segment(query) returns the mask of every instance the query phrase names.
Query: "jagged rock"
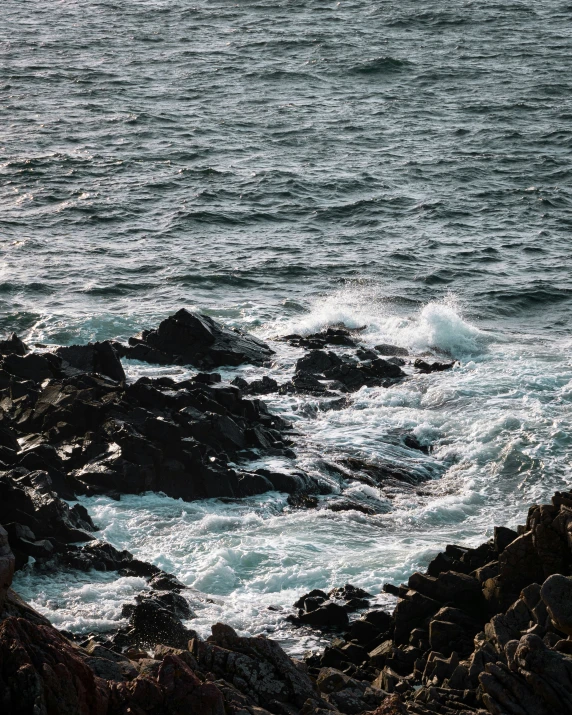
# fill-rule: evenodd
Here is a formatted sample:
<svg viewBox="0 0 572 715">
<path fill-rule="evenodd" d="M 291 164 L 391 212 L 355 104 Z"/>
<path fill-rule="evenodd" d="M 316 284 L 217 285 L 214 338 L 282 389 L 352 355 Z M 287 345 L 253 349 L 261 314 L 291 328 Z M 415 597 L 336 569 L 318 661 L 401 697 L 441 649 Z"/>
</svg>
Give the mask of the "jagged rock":
<svg viewBox="0 0 572 715">
<path fill-rule="evenodd" d="M 356 715 L 370 709 L 378 707 L 387 697 L 387 692 L 374 687 L 369 684 L 352 678 L 333 668 L 323 668 L 320 672 L 317 679 L 317 687 L 331 705 L 342 713 L 349 715 Z"/>
<path fill-rule="evenodd" d="M 555 626 L 568 635 L 572 636 L 572 579 L 559 574 L 554 574 L 547 579 L 543 584 L 540 593 L 542 600 L 546 606 L 551 619 Z"/>
<path fill-rule="evenodd" d="M 409 351 L 405 348 L 396 346 L 391 344 L 383 343 L 375 346 L 375 350 L 382 355 L 387 356 L 403 356 L 405 357 L 409 355 Z"/>
<path fill-rule="evenodd" d="M 0 340 L 0 354 L 2 355 L 15 354 L 23 357 L 29 350 L 28 346 L 13 332 L 8 339 Z"/>
<path fill-rule="evenodd" d="M 21 618 L 7 617 L 0 625 L 0 701 L 4 713 L 45 713 L 51 715 L 63 713 L 89 715 L 106 715 L 109 704 L 109 694 L 105 681 L 98 677 L 85 661 L 62 635 L 50 626 L 35 625 Z"/>
<path fill-rule="evenodd" d="M 22 356 L 16 353 L 11 353 L 4 357 L 1 363 L 1 367 L 8 373 L 22 380 L 30 380 L 36 383 L 40 383 L 44 380 L 58 375 L 61 365 L 61 360 L 56 356 L 49 353 L 42 354 L 32 353 Z"/>
<path fill-rule="evenodd" d="M 264 395 L 274 393 L 278 391 L 279 386 L 277 381 L 267 376 L 264 376 L 260 379 L 254 380 L 249 383 L 242 378 L 238 377 L 233 380 L 231 384 L 232 384 L 240 388 L 244 394 L 253 395 Z"/>
<path fill-rule="evenodd" d="M 109 341 L 90 343 L 86 345 L 75 345 L 58 348 L 54 353 L 63 360 L 64 373 L 68 365 L 79 372 L 92 373 L 98 373 L 106 376 L 116 381 L 124 381 L 126 377 L 123 367 L 114 346 Z"/>
<path fill-rule="evenodd" d="M 423 373 L 427 373 L 438 372 L 448 370 L 454 367 L 455 361 L 449 363 L 445 363 L 437 362 L 429 363 L 421 359 L 416 359 L 413 366 Z"/>
<path fill-rule="evenodd" d="M 342 628 L 347 626 L 349 621 L 346 609 L 342 606 L 331 602 L 327 602 L 313 610 L 306 612 L 300 613 L 298 617 L 302 623 L 314 626 L 323 627 L 331 627 Z"/>
<path fill-rule="evenodd" d="M 327 345 L 334 345 L 350 347 L 354 347 L 358 344 L 351 336 L 351 331 L 344 328 L 327 328 L 326 330 L 316 333 L 303 336 L 296 334 L 285 336 L 282 339 L 297 347 L 303 347 L 315 349 L 323 348 Z M 353 331 L 358 333 L 360 329 Z"/>
<path fill-rule="evenodd" d="M 315 696 L 314 688 L 310 679 L 302 669 L 297 667 L 276 642 L 260 636 L 256 638 L 240 638 L 231 627 L 216 623 L 212 628 L 212 635 L 205 643 L 194 638 L 189 645 L 192 653 L 198 661 L 200 668 L 206 672 L 210 671 L 232 684 L 242 692 L 254 696 L 261 707 L 269 707 L 276 712 L 277 703 L 292 704 L 300 709 L 307 699 Z"/>
<path fill-rule="evenodd" d="M 0 524 L 0 612 L 1 612 L 7 597 L 8 590 L 12 582 L 15 566 L 15 559 L 10 547 L 8 540 L 8 535 L 5 529 Z"/>
<path fill-rule="evenodd" d="M 37 538 L 55 538 L 65 542 L 86 541 L 94 538 L 90 532 L 95 531 L 95 526 L 84 508 L 79 505 L 71 507 L 48 489 L 51 484 L 48 474 L 36 473 L 35 477 L 44 476 L 46 486 L 42 488 L 24 485 L 31 483 L 34 473 L 15 478 L 7 474 L 0 476 L 0 523 L 16 522 L 29 528 Z"/>
<path fill-rule="evenodd" d="M 267 361 L 274 352 L 264 342 L 253 336 L 235 329 L 229 329 L 205 315 L 182 309 L 162 322 L 156 330 L 144 331 L 140 336 L 130 339 L 130 346 L 123 351 L 127 357 L 153 363 L 164 364 L 188 364 L 210 369 L 217 366 L 250 363 L 260 365 Z"/>
<path fill-rule="evenodd" d="M 152 646 L 158 643 L 162 643 L 168 646 L 184 649 L 191 638 L 196 635 L 193 631 L 186 628 L 182 622 L 181 616 L 187 618 L 192 614 L 185 601 L 181 596 L 177 597 L 186 603 L 185 609 L 178 600 L 175 606 L 165 601 L 165 597 L 152 596 L 148 597 L 138 597 L 136 605 L 128 609 L 129 617 L 129 622 L 131 629 L 127 634 L 131 642 L 141 646 Z M 172 597 L 176 594 L 164 594 Z"/>
</svg>

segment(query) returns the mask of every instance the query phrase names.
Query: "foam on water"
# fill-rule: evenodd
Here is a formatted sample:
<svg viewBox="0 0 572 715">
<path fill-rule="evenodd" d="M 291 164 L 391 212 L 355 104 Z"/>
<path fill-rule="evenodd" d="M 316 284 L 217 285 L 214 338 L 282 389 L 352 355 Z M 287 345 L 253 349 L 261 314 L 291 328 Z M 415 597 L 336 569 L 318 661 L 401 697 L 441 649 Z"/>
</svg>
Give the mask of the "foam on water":
<svg viewBox="0 0 572 715">
<path fill-rule="evenodd" d="M 352 396 L 349 407 L 336 411 L 322 411 L 318 400 L 297 395 L 271 396 L 270 406 L 295 423 L 298 433 L 295 464 L 279 458 L 262 458 L 252 466 L 299 467 L 329 479 L 340 495 L 377 506 L 378 514 L 370 517 L 356 511 L 290 510 L 283 494 L 271 493 L 232 504 L 213 500 L 185 503 L 157 494 L 123 497 L 120 502 L 105 498 L 82 499 L 107 541 L 176 574 L 189 588 L 186 594 L 197 617 L 188 624 L 205 636 L 214 621 L 226 621 L 245 634 L 265 633 L 277 638 L 294 654 L 323 642 L 315 632 L 295 630 L 283 619 L 298 596 L 311 588 L 328 588 L 350 582 L 374 592 L 377 604 L 389 608 L 391 599 L 379 591 L 386 580 L 397 584 L 426 562 L 448 542 L 476 545 L 491 534 L 493 524 L 515 525 L 523 520 L 529 503 L 548 498 L 554 490 L 570 484 L 566 453 L 572 444 L 570 410 L 572 371 L 565 344 L 552 350 L 541 349 L 527 337 L 499 342 L 460 315 L 453 302 L 432 302 L 408 315 L 388 302 L 368 303 L 359 292 L 345 290 L 346 303 L 342 306 L 340 294 L 313 309 L 296 330 L 313 331 L 344 318 L 351 325 L 369 324 L 359 337 L 368 345 L 389 340 L 416 350 L 431 349 L 462 357 L 458 366 L 448 372 L 414 376 L 390 388 L 363 388 Z M 132 601 L 143 581 L 121 579 L 115 583 L 113 574 L 37 574 L 26 570 L 17 576 L 16 585 L 33 604 L 60 626 L 82 632 L 121 624 L 121 603 Z M 324 471 L 324 463 L 350 456 L 388 462 L 428 480 L 415 489 L 375 487 L 356 482 L 344 484 Z M 271 368 L 244 367 L 240 371 L 249 378 L 268 373 L 284 382 L 302 351 L 276 341 L 277 358 Z M 191 372 L 184 368 L 161 368 L 132 362 L 127 365 L 129 376 L 170 374 L 181 379 Z M 405 447 L 399 436 L 412 431 L 422 443 L 434 445 L 430 455 Z M 263 335 L 289 332 L 294 325 L 270 325 L 260 330 Z M 229 377 L 237 371 L 222 371 Z"/>
<path fill-rule="evenodd" d="M 285 331 L 307 335 L 334 325 L 342 324 L 351 329 L 367 327 L 360 335 L 366 337 L 372 344 L 384 342 L 400 345 L 416 352 L 435 351 L 457 358 L 480 354 L 494 338 L 463 318 L 458 299 L 452 293 L 438 301 L 432 301 L 421 307 L 414 316 L 396 315 L 395 306 L 380 294 L 379 289 L 368 284 L 350 283 L 331 295 L 317 299 L 308 315 L 290 320 L 285 327 Z"/>
</svg>

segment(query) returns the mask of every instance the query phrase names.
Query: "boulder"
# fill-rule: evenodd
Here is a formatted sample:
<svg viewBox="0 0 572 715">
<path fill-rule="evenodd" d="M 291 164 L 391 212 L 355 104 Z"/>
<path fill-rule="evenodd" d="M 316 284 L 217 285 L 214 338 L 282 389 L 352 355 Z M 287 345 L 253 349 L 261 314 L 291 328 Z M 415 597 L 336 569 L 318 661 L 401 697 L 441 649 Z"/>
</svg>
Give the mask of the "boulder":
<svg viewBox="0 0 572 715">
<path fill-rule="evenodd" d="M 8 339 L 0 340 L 0 355 L 17 354 L 15 355 L 24 356 L 29 350 L 28 346 L 13 332 Z"/>
<path fill-rule="evenodd" d="M 101 374 L 119 382 L 125 381 L 126 377 L 122 364 L 114 346 L 108 341 L 89 343 L 85 345 L 73 345 L 58 348 L 54 353 L 63 360 L 63 366 L 64 372 L 68 366 L 80 372 Z"/>
<path fill-rule="evenodd" d="M 383 343 L 375 346 L 375 350 L 382 355 L 387 356 L 402 356 L 404 357 L 409 355 L 409 351 L 405 348 L 397 346 L 392 344 Z"/>
<path fill-rule="evenodd" d="M 15 567 L 15 559 L 10 547 L 8 540 L 8 535 L 5 529 L 0 524 L 0 612 L 2 611 L 7 595 L 9 589 L 11 585 Z"/>
<path fill-rule="evenodd" d="M 225 680 L 243 693 L 256 698 L 259 705 L 276 713 L 291 712 L 286 706 L 294 706 L 298 712 L 308 698 L 312 698 L 316 695 L 312 682 L 302 667 L 298 667 L 285 653 L 278 643 L 262 636 L 251 638 L 239 637 L 231 627 L 221 624 L 214 624 L 212 628 L 212 635 L 204 642 L 194 638 L 188 646 L 203 672 L 212 672 L 216 676 Z"/>
<path fill-rule="evenodd" d="M 572 578 L 566 577 L 560 574 L 553 574 L 543 583 L 540 594 L 552 621 L 557 628 L 568 635 L 572 637 Z"/>
<path fill-rule="evenodd" d="M 162 364 L 187 364 L 209 369 L 219 366 L 228 365 L 234 366 L 246 363 L 260 365 L 265 363 L 274 352 L 267 344 L 250 334 L 234 329 L 229 329 L 206 315 L 182 309 L 162 322 L 156 330 L 146 331 L 136 338 L 129 339 L 131 348 L 124 349 L 126 356 L 148 362 Z"/>
<path fill-rule="evenodd" d="M 453 361 L 448 363 L 437 362 L 429 363 L 421 359 L 416 359 L 413 366 L 423 373 L 427 373 L 438 372 L 448 370 L 453 368 L 456 362 L 457 361 Z"/>
<path fill-rule="evenodd" d="M 0 625 L 0 701 L 4 713 L 42 713 L 49 715 L 80 713 L 84 715 L 107 715 L 109 704 L 109 692 L 105 681 L 99 677 L 71 644 L 51 626 L 36 625 L 22 618 L 8 617 Z"/>
</svg>

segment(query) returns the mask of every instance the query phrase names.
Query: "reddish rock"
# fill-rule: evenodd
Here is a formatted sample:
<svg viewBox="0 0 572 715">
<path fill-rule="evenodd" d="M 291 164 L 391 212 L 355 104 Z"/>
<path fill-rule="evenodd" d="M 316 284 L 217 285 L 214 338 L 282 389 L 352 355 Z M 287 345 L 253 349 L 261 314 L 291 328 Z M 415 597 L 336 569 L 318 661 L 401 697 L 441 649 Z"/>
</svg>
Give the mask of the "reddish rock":
<svg viewBox="0 0 572 715">
<path fill-rule="evenodd" d="M 109 701 L 109 693 L 106 682 L 98 678 L 68 641 L 51 626 L 36 625 L 20 618 L 7 617 L 0 625 L 0 711 L 4 713 L 41 713 L 47 715 L 107 715 Z"/>
</svg>

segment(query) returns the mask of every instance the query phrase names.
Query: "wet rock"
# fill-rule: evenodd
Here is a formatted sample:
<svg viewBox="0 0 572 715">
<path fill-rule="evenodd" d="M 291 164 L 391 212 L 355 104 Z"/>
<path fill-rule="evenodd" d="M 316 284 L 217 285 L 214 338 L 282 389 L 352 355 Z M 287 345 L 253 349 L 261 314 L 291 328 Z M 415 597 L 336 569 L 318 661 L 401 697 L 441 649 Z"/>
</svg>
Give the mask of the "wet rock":
<svg viewBox="0 0 572 715">
<path fill-rule="evenodd" d="M 17 378 L 23 380 L 29 380 L 35 383 L 40 383 L 44 380 L 58 375 L 61 365 L 61 360 L 54 355 L 47 353 L 44 354 L 32 353 L 22 356 L 16 353 L 11 353 L 4 357 L 1 363 L 2 369 Z"/>
<path fill-rule="evenodd" d="M 397 346 L 392 344 L 383 343 L 375 346 L 375 350 L 380 354 L 386 356 L 400 356 L 405 357 L 409 355 L 409 351 L 405 348 Z"/>
<path fill-rule="evenodd" d="M 438 372 L 448 370 L 453 368 L 456 362 L 457 361 L 453 361 L 449 363 L 436 362 L 429 363 L 421 359 L 416 359 L 413 366 L 423 373 L 427 373 Z"/>
<path fill-rule="evenodd" d="M 296 364 L 296 372 L 304 372 L 314 374 L 322 374 L 329 369 L 341 365 L 343 361 L 337 354 L 331 351 L 327 352 L 322 350 L 313 350 L 306 355 L 298 360 Z"/>
<path fill-rule="evenodd" d="M 318 506 L 318 499 L 315 495 L 309 494 L 306 492 L 296 492 L 289 495 L 287 501 L 289 505 L 294 508 L 302 508 L 306 509 L 315 508 Z"/>
<path fill-rule="evenodd" d="M 572 578 L 566 577 L 560 574 L 553 574 L 543 583 L 540 594 L 552 621 L 557 628 L 568 635 L 572 637 Z"/>
<path fill-rule="evenodd" d="M 58 348 L 54 353 L 64 361 L 62 367 L 64 371 L 69 373 L 69 367 L 73 368 L 70 374 L 75 370 L 86 373 L 98 373 L 120 382 L 126 379 L 123 367 L 114 346 L 108 341 L 89 343 L 85 345 L 75 345 Z"/>
<path fill-rule="evenodd" d="M 239 377 L 236 378 L 230 383 L 240 388 L 244 394 L 253 395 L 262 395 L 271 394 L 277 392 L 279 388 L 278 382 L 272 378 L 264 376 L 260 379 L 251 381 L 250 383 Z"/>
<path fill-rule="evenodd" d="M 235 329 L 230 329 L 205 315 L 182 309 L 162 322 L 156 330 L 144 331 L 140 336 L 130 339 L 130 347 L 124 349 L 124 354 L 128 357 L 158 364 L 188 364 L 211 369 L 218 366 L 227 365 L 237 366 L 243 363 L 264 364 L 274 352 L 264 342 L 253 336 Z"/>
<path fill-rule="evenodd" d="M 334 588 L 328 593 L 328 597 L 347 601 L 351 599 L 362 599 L 371 598 L 372 594 L 359 587 L 354 586 L 348 583 L 341 587 Z"/>
<path fill-rule="evenodd" d="M 36 477 L 44 476 L 46 485 L 43 489 L 25 485 L 31 483 L 34 473 L 15 478 L 8 473 L 0 476 L 0 523 L 14 522 L 29 528 L 38 539 L 52 537 L 65 542 L 87 541 L 94 538 L 91 532 L 95 531 L 95 526 L 84 509 L 78 505 L 71 507 L 49 490 L 51 483 L 48 475 L 36 472 Z"/>
<path fill-rule="evenodd" d="M 15 559 L 10 547 L 8 540 L 8 535 L 5 529 L 0 524 L 0 613 L 6 600 L 8 590 L 11 585 L 15 567 Z"/>
<path fill-rule="evenodd" d="M 250 638 L 240 638 L 233 629 L 222 624 L 215 624 L 212 628 L 212 636 L 205 642 L 195 639 L 189 644 L 191 652 L 197 660 L 200 668 L 205 672 L 213 672 L 217 677 L 222 678 L 242 692 L 254 697 L 260 706 L 269 708 L 274 712 L 288 712 L 287 709 L 278 710 L 286 704 L 301 708 L 308 698 L 314 698 L 316 694 L 309 676 L 291 660 L 277 643 L 264 637 Z"/>
<path fill-rule="evenodd" d="M 0 625 L 0 689 L 3 713 L 45 713 L 51 715 L 58 713 L 81 713 L 85 715 L 106 715 L 109 704 L 109 694 L 105 681 L 98 677 L 76 650 L 51 626 L 36 625 L 21 618 L 7 617 Z"/>
<path fill-rule="evenodd" d="M 347 627 L 349 621 L 346 609 L 341 605 L 331 602 L 326 602 L 314 610 L 307 612 L 299 613 L 298 618 L 301 623 L 319 627 L 327 627 L 342 628 Z"/>
<path fill-rule="evenodd" d="M 181 604 L 177 602 L 177 613 L 171 604 L 167 604 L 164 597 L 150 596 L 152 597 L 139 597 L 135 606 L 130 610 L 129 621 L 131 629 L 128 634 L 129 639 L 134 643 L 140 646 L 153 646 L 158 643 L 162 643 L 166 645 L 184 649 L 191 638 L 195 636 L 194 631 L 187 629 L 182 622 L 181 617 L 178 613 L 191 613 L 187 603 L 181 596 L 177 597 L 185 602 L 185 608 L 181 608 Z M 165 594 L 173 597 L 177 594 Z"/>
<path fill-rule="evenodd" d="M 288 341 L 292 346 L 316 349 L 322 348 L 328 345 L 333 345 L 350 347 L 354 347 L 358 344 L 352 336 L 352 332 L 360 332 L 358 331 L 351 331 L 345 328 L 327 328 L 326 330 L 304 336 L 294 334 L 286 336 L 282 339 Z"/>
<path fill-rule="evenodd" d="M 29 350 L 28 346 L 13 332 L 8 339 L 0 340 L 0 355 L 4 355 L 15 354 L 23 357 Z"/>
</svg>

